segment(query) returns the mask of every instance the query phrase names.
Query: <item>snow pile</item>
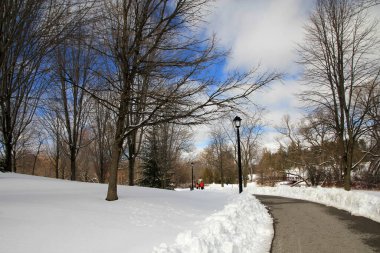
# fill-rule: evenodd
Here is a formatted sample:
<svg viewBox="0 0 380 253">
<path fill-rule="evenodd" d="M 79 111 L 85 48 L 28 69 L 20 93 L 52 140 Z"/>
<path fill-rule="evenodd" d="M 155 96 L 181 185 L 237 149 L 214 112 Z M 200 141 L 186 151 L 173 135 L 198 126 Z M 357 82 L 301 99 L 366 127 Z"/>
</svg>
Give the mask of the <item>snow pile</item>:
<svg viewBox="0 0 380 253">
<path fill-rule="evenodd" d="M 263 205 L 254 197 L 249 193 L 244 193 L 235 197 L 233 201 L 229 204 L 221 211 L 216 213 L 205 219 L 205 221 L 199 224 L 199 231 L 187 231 L 179 234 L 175 243 L 169 246 L 164 243 L 154 249 L 154 253 L 164 253 L 168 252 L 175 253 L 198 253 L 203 252 L 214 253 L 228 253 L 237 252 L 241 253 L 264 252 L 269 252 L 273 234 L 272 219 Z M 216 187 L 210 187 L 215 189 Z"/>
<path fill-rule="evenodd" d="M 286 186 L 270 187 L 265 187 L 251 186 L 249 189 L 252 193 L 260 195 L 273 195 L 298 199 L 306 200 L 331 206 L 347 211 L 354 215 L 363 216 L 371 219 L 380 223 L 380 195 L 375 192 L 357 191 L 345 191 L 344 189 L 330 188 L 325 188 L 319 187 L 315 188 L 293 187 Z"/>
<path fill-rule="evenodd" d="M 237 193 L 238 191 L 238 185 L 236 184 L 224 184 L 223 188 L 221 185 L 222 184 L 211 183 L 213 184 L 206 185 L 205 188 L 206 190 L 217 191 L 228 191 L 233 193 Z"/>
</svg>

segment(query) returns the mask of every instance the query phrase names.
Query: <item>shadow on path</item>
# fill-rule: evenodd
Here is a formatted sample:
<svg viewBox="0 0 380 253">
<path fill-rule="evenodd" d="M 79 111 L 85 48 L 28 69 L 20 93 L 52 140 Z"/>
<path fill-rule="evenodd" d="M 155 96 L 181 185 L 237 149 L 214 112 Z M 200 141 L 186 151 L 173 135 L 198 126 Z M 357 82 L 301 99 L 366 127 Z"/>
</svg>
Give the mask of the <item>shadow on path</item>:
<svg viewBox="0 0 380 253">
<path fill-rule="evenodd" d="M 380 223 L 376 222 L 364 217 L 351 215 L 349 212 L 341 210 L 334 208 L 328 208 L 327 212 L 332 215 L 345 222 L 350 230 L 356 233 L 369 236 L 367 238 L 363 238 L 364 242 L 378 251 L 374 252 L 380 252 Z"/>
<path fill-rule="evenodd" d="M 272 244 L 272 248 L 271 252 L 276 253 L 298 252 L 339 253 L 361 253 L 380 252 L 380 224 L 367 218 L 352 215 L 345 211 L 311 202 L 274 196 L 255 195 L 269 210 L 274 220 L 274 224 L 275 236 Z"/>
</svg>

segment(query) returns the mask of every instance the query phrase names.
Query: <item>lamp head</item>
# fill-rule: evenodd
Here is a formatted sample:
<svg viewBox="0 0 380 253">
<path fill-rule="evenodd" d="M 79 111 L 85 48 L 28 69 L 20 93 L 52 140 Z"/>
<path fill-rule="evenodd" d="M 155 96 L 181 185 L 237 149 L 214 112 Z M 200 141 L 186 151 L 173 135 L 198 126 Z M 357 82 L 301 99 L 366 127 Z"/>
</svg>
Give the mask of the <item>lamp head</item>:
<svg viewBox="0 0 380 253">
<path fill-rule="evenodd" d="M 236 116 L 233 121 L 237 129 L 238 128 L 239 128 L 241 124 L 241 120 L 242 120 L 240 117 Z"/>
</svg>

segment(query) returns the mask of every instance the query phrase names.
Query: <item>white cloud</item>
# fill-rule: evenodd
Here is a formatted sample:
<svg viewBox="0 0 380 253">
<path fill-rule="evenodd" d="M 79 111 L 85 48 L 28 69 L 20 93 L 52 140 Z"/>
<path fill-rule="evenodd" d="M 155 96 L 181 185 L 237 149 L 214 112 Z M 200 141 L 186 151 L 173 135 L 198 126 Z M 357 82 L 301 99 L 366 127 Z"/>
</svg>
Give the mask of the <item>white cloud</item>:
<svg viewBox="0 0 380 253">
<path fill-rule="evenodd" d="M 277 149 L 279 145 L 276 139 L 280 136 L 276 129 L 277 126 L 281 126 L 283 117 L 287 114 L 290 115 L 293 122 L 297 122 L 302 116 L 302 104 L 297 95 L 307 87 L 302 85 L 300 81 L 294 80 L 287 80 L 289 81 L 275 82 L 269 87 L 267 87 L 253 94 L 250 99 L 259 106 L 265 106 L 265 111 L 263 115 L 263 121 L 266 127 L 262 137 L 262 146 L 273 151 Z"/>
<path fill-rule="evenodd" d="M 197 155 L 201 153 L 206 146 L 207 146 L 209 142 L 210 132 L 210 126 L 208 125 L 199 125 L 195 126 L 190 127 L 193 134 L 194 148 L 194 149 L 183 155 L 189 159 L 194 159 Z"/>
<path fill-rule="evenodd" d="M 234 67 L 249 69 L 259 63 L 265 68 L 277 69 L 281 71 L 296 72 L 298 67 L 295 63 L 295 48 L 296 43 L 302 41 L 303 33 L 303 24 L 307 17 L 312 3 L 312 1 L 295 0 L 259 0 L 255 1 L 247 0 L 220 0 L 215 3 L 213 15 L 210 14 L 208 30 L 216 33 L 222 45 L 226 48 L 231 49 L 231 58 L 228 63 L 228 68 L 236 68 Z"/>
<path fill-rule="evenodd" d="M 314 1 L 292 0 L 218 0 L 214 2 L 213 11 L 209 17 L 207 29 L 209 33 L 216 33 L 218 39 L 221 46 L 231 50 L 231 57 L 227 62 L 227 70 L 236 68 L 246 70 L 253 68 L 260 63 L 263 69 L 274 69 L 295 76 L 294 80 L 274 83 L 270 87 L 254 94 L 251 98 L 254 103 L 265 107 L 264 122 L 268 125 L 262 139 L 262 145 L 274 151 L 279 146 L 276 140 L 277 132 L 273 127 L 280 125 L 284 115 L 289 114 L 295 120 L 301 118 L 301 103 L 295 94 L 300 92 L 302 87 L 297 79 L 300 68 L 296 63 L 296 44 L 302 42 L 303 36 L 303 27 L 313 6 Z M 208 133 L 201 134 L 197 132 L 196 146 L 200 147 Z"/>
<path fill-rule="evenodd" d="M 275 113 L 284 115 L 285 114 L 299 114 L 301 111 L 302 104 L 297 95 L 307 87 L 301 84 L 301 81 L 295 80 L 289 80 L 285 81 L 272 83 L 272 85 L 264 88 L 253 94 L 250 99 L 255 103 L 261 106 L 266 106 L 267 114 L 271 114 Z M 279 121 L 280 120 L 273 116 L 269 117 L 267 116 L 267 122 L 273 125 L 278 125 Z"/>
<path fill-rule="evenodd" d="M 279 135 L 275 130 L 271 129 L 270 131 L 266 131 L 264 135 L 263 134 L 261 141 L 262 145 L 262 148 L 265 148 L 273 152 L 275 152 L 278 148 L 279 145 L 276 139 Z"/>
</svg>

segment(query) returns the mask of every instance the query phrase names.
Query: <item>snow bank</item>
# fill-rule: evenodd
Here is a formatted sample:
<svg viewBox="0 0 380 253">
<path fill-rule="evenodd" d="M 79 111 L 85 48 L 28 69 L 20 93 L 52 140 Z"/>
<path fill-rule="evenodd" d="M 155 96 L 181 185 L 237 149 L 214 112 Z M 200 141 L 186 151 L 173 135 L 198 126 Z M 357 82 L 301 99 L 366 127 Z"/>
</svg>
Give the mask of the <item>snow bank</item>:
<svg viewBox="0 0 380 253">
<path fill-rule="evenodd" d="M 342 189 L 332 188 L 325 188 L 319 187 L 315 188 L 293 187 L 286 186 L 270 187 L 266 187 L 250 186 L 249 191 L 255 194 L 268 195 L 273 195 L 298 199 L 306 200 L 331 206 L 347 211 L 354 215 L 363 216 L 371 219 L 380 223 L 380 195 L 375 192 L 355 191 L 346 191 Z"/>
<path fill-rule="evenodd" d="M 237 252 L 241 253 L 264 252 L 269 252 L 273 234 L 272 219 L 263 205 L 254 197 L 250 193 L 246 192 L 236 196 L 230 204 L 226 205 L 224 209 L 206 218 L 204 222 L 199 223 L 200 230 L 196 231 L 189 230 L 178 235 L 175 243 L 170 246 L 164 243 L 154 249 L 154 253 L 198 253 L 203 252 L 214 253 L 232 253 Z M 209 187 L 214 189 L 219 187 Z"/>
</svg>

